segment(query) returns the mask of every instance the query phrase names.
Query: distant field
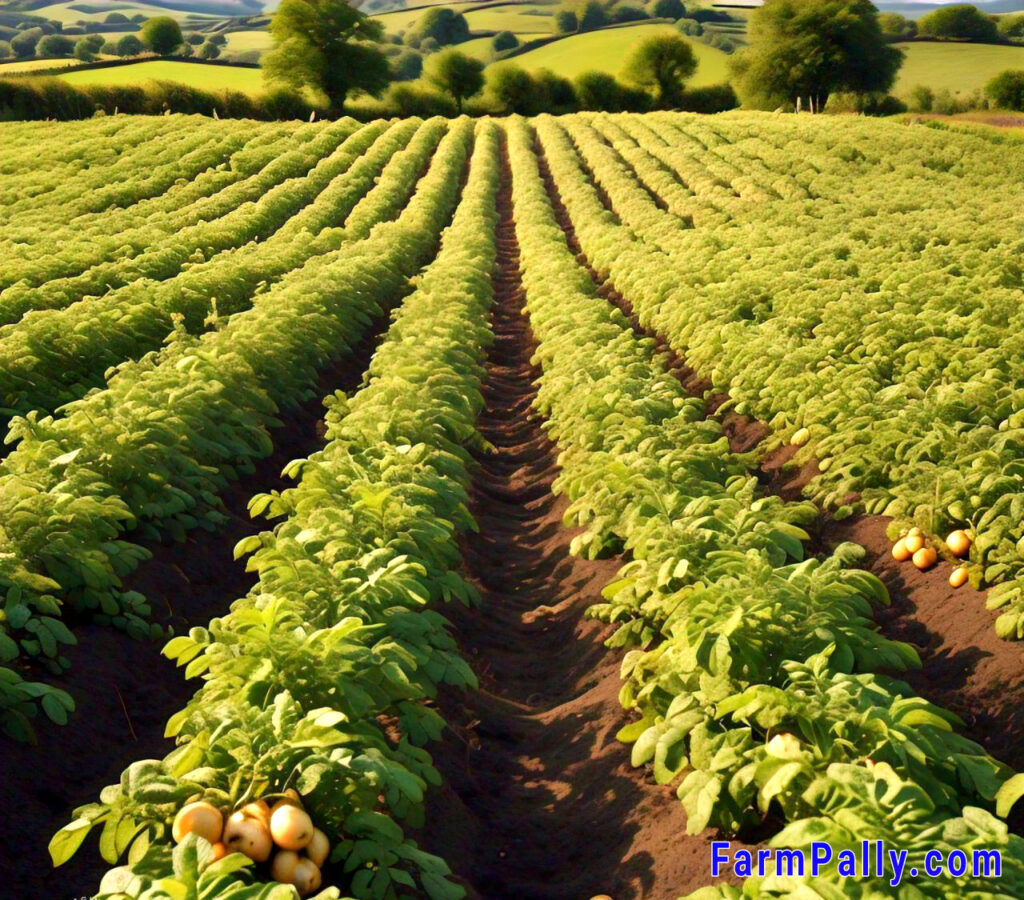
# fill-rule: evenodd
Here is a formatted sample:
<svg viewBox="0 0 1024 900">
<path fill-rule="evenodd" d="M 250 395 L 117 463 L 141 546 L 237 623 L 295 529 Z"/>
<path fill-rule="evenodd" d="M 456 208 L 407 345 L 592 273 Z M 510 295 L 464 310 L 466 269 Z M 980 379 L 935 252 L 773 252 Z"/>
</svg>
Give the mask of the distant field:
<svg viewBox="0 0 1024 900">
<path fill-rule="evenodd" d="M 256 50 L 263 52 L 269 50 L 272 44 L 270 33 L 266 30 L 248 30 L 244 31 L 231 32 L 225 35 L 227 39 L 227 44 L 224 49 L 227 52 L 235 53 Z"/>
<path fill-rule="evenodd" d="M 567 37 L 515 57 L 513 61 L 527 69 L 546 67 L 563 76 L 572 78 L 586 71 L 595 70 L 605 71 L 615 75 L 620 73 L 625 57 L 632 45 L 641 38 L 664 32 L 680 33 L 670 26 L 651 24 L 639 24 L 634 26 L 607 29 Z M 691 83 L 696 86 L 714 84 L 727 80 L 726 53 L 697 41 L 690 41 L 698 61 L 698 69 Z"/>
<path fill-rule="evenodd" d="M 472 31 L 498 31 L 507 30 L 516 33 L 551 34 L 553 30 L 553 13 L 557 7 L 540 5 L 496 5 L 491 8 L 477 10 L 464 14 Z"/>
<path fill-rule="evenodd" d="M 153 60 L 123 66 L 67 72 L 56 76 L 76 85 L 102 84 L 107 85 L 136 84 L 151 80 L 162 80 L 173 81 L 197 88 L 209 90 L 229 89 L 254 94 L 263 93 L 262 73 L 260 69 L 225 66 L 213 66 L 162 60 Z"/>
<path fill-rule="evenodd" d="M 76 2 L 55 3 L 32 10 L 32 14 L 59 21 L 65 24 L 72 24 L 81 20 L 102 22 L 109 13 L 116 11 L 130 18 L 138 14 L 152 17 L 160 15 L 169 16 L 183 22 L 187 20 L 204 21 L 222 18 L 218 16 L 168 9 L 143 2 L 120 3 Z"/>
<path fill-rule="evenodd" d="M 0 76 L 22 72 L 73 66 L 80 64 L 76 59 L 31 59 L 0 63 Z"/>
<path fill-rule="evenodd" d="M 493 35 L 473 39 L 458 45 L 458 49 L 462 52 L 488 63 L 494 60 L 493 43 Z M 526 33 L 519 33 L 515 35 L 522 44 L 532 39 L 536 39 L 539 35 Z"/>
<path fill-rule="evenodd" d="M 906 58 L 900 71 L 894 93 L 899 96 L 904 95 L 916 85 L 925 85 L 935 90 L 945 88 L 953 92 L 968 92 L 981 87 L 996 74 L 1007 69 L 1024 69 L 1024 47 L 938 42 L 913 42 L 897 45 L 906 52 Z"/>
<path fill-rule="evenodd" d="M 428 10 L 417 9 L 415 10 L 400 10 L 372 16 L 370 17 L 381 22 L 388 32 L 395 33 L 399 31 L 406 30 L 422 16 Z M 461 11 L 475 4 L 470 3 L 460 3 L 442 4 L 456 11 Z"/>
</svg>

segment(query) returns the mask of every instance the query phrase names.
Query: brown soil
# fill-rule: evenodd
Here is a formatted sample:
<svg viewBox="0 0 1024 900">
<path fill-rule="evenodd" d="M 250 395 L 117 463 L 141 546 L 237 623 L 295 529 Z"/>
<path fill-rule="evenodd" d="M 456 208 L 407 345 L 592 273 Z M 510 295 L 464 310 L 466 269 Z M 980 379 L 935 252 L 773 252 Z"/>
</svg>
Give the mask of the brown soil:
<svg viewBox="0 0 1024 900">
<path fill-rule="evenodd" d="M 928 572 L 921 572 L 909 563 L 898 564 L 891 556 L 891 544 L 885 533 L 890 520 L 880 516 L 863 516 L 835 521 L 823 510 L 810 549 L 823 552 L 847 540 L 860 544 L 868 551 L 863 567 L 877 575 L 885 584 L 892 598 L 891 606 L 875 615 L 885 635 L 914 645 L 922 659 L 921 670 L 898 674 L 921 696 L 958 714 L 965 722 L 962 732 L 1015 770 L 1024 770 L 1024 645 L 999 639 L 993 628 L 996 614 L 986 609 L 983 595 L 966 586 L 954 590 L 947 582 L 952 567 L 945 561 Z M 627 314 L 636 333 L 652 339 L 671 370 L 691 393 L 707 398 L 709 415 L 717 415 L 733 452 L 753 452 L 771 432 L 766 423 L 730 410 L 719 412 L 729 396 L 712 392 L 710 383 L 689 366 L 663 336 L 641 326 L 628 300 L 618 293 L 611 282 L 602 280 L 581 249 L 568 211 L 562 202 L 538 141 L 536 145 L 542 174 L 557 217 L 580 264 L 588 269 L 601 294 Z M 798 448 L 784 444 L 762 455 L 757 473 L 765 491 L 791 501 L 802 498 L 804 488 L 820 471 L 816 458 L 799 465 L 792 462 Z M 1024 831 L 1024 804 L 1019 805 L 1009 822 L 1016 832 Z M 590 171 L 583 167 L 604 205 L 614 214 L 611 202 Z M 843 501 L 853 503 L 859 498 L 853 493 Z"/>
<path fill-rule="evenodd" d="M 441 703 L 451 727 L 446 740 L 431 749 L 446 785 L 431 798 L 423 844 L 446 858 L 478 898 L 574 900 L 605 892 L 618 900 L 667 900 L 709 882 L 711 832 L 687 837 L 684 811 L 670 787 L 657 785 L 629 762 L 629 750 L 614 735 L 630 719 L 618 703 L 620 654 L 603 646 L 612 629 L 583 616 L 622 562 L 619 558 L 588 562 L 569 555 L 569 543 L 576 532 L 561 525 L 566 502 L 551 494 L 557 451 L 531 407 L 540 370 L 529 362 L 535 345 L 524 312 L 507 172 L 502 193 L 494 329 L 496 340 L 488 359 L 480 429 L 496 451 L 477 457 L 471 508 L 481 530 L 462 541 L 468 576 L 484 597 L 480 608 L 450 610 L 460 644 L 480 677 L 482 689 L 469 695 L 446 696 Z"/>
<path fill-rule="evenodd" d="M 109 627 L 82 622 L 73 628 L 79 643 L 66 650 L 72 669 L 55 682 L 73 695 L 77 708 L 65 727 L 37 719 L 38 745 L 22 745 L 3 738 L 3 764 L 0 768 L 0 808 L 18 811 L 17 828 L 3 835 L 1 897 L 22 900 L 62 900 L 93 895 L 108 866 L 99 858 L 95 833 L 70 862 L 54 872 L 46 848 L 51 835 L 70 820 L 74 807 L 96 800 L 102 786 L 118 782 L 122 770 L 134 760 L 163 757 L 174 745 L 162 736 L 167 718 L 185 704 L 200 684 L 187 681 L 160 652 L 163 642 L 137 641 Z M 226 612 L 231 602 L 247 593 L 254 580 L 231 556 L 238 539 L 271 527 L 265 519 L 253 521 L 246 508 L 252 494 L 289 486 L 279 473 L 289 461 L 309 455 L 322 443 L 322 397 L 338 389 L 351 390 L 357 387 L 385 322 L 382 318 L 372 326 L 353 354 L 335 363 L 322 375 L 314 399 L 295 410 L 279 415 L 284 427 L 274 430 L 275 452 L 256 464 L 256 472 L 229 486 L 223 497 L 230 521 L 216 534 L 194 530 L 182 544 L 145 544 L 155 555 L 130 578 L 127 588 L 141 591 L 151 600 L 154 621 L 180 632 Z"/>
</svg>

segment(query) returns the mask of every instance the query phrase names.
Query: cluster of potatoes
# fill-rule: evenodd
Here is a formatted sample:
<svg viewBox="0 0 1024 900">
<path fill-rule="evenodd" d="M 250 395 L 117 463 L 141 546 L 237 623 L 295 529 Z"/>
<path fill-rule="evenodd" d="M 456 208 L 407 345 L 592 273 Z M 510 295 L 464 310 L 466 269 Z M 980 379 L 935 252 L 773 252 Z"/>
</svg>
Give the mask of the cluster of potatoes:
<svg viewBox="0 0 1024 900">
<path fill-rule="evenodd" d="M 321 869 L 329 855 L 330 845 L 325 834 L 315 827 L 309 815 L 303 810 L 298 793 L 290 790 L 272 806 L 264 800 L 255 801 L 230 814 L 226 821 L 221 811 L 209 802 L 201 801 L 186 804 L 177 814 L 172 827 L 172 838 L 179 843 L 189 834 L 193 833 L 207 840 L 213 847 L 215 860 L 238 851 L 257 863 L 270 862 L 270 876 L 277 882 L 294 886 L 302 898 L 318 890 L 322 882 Z"/>
<path fill-rule="evenodd" d="M 938 557 L 936 550 L 928 545 L 921 529 L 914 527 L 898 540 L 892 548 L 892 557 L 898 561 L 912 560 L 913 564 L 920 570 L 928 570 L 937 563 Z M 971 544 L 971 537 L 966 531 L 959 529 L 950 533 L 946 540 L 946 546 L 952 555 L 959 559 L 969 555 Z M 949 578 L 950 585 L 957 589 L 968 581 L 968 570 L 966 565 L 961 564 L 954 569 Z"/>
</svg>

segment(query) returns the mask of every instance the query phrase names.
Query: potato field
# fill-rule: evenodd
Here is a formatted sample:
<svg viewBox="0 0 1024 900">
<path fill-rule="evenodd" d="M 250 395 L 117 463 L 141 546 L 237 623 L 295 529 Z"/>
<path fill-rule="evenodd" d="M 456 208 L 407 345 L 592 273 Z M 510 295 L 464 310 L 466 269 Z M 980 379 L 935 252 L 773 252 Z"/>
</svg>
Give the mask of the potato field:
<svg viewBox="0 0 1024 900">
<path fill-rule="evenodd" d="M 113 115 L 76 123 L 0 123 L 0 581 L 0 793 L 10 826 L 0 856 L 3 897 L 165 900 L 646 900 L 1022 898 L 1024 890 L 1024 651 L 1024 239 L 1024 144 L 998 132 L 867 119 L 732 112 L 714 117 L 674 113 L 295 123 Z M 865 841 L 907 850 L 903 880 L 837 871 L 711 869 L 713 841 L 754 854 L 827 845 L 860 854 Z M 952 860 L 995 850 L 999 873 L 957 872 Z M 938 851 L 951 863 L 941 877 L 926 876 L 926 854 Z"/>
</svg>

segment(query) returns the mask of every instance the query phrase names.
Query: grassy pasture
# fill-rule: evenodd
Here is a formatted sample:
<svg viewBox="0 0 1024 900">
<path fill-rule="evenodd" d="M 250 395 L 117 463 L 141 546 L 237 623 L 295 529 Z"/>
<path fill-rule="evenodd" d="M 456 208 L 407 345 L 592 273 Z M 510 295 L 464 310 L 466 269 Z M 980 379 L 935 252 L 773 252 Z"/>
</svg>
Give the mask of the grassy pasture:
<svg viewBox="0 0 1024 900">
<path fill-rule="evenodd" d="M 633 44 L 642 38 L 666 31 L 679 34 L 672 26 L 653 24 L 638 24 L 625 27 L 605 29 L 567 37 L 512 58 L 525 69 L 548 68 L 560 75 L 572 78 L 586 71 L 595 70 L 605 71 L 617 76 L 620 72 L 625 58 Z M 690 83 L 695 86 L 714 84 L 727 80 L 726 54 L 722 51 L 691 39 L 691 45 L 698 60 L 698 69 Z"/>
<path fill-rule="evenodd" d="M 258 69 L 227 66 L 211 66 L 165 60 L 151 60 L 123 66 L 98 69 L 86 69 L 64 73 L 56 76 L 79 86 L 99 84 L 109 85 L 138 84 L 150 80 L 162 80 L 171 81 L 206 90 L 228 89 L 257 95 L 263 92 L 262 72 Z"/>
<path fill-rule="evenodd" d="M 995 75 L 1007 69 L 1024 69 L 1024 47 L 945 42 L 913 42 L 896 45 L 905 51 L 906 56 L 893 92 L 900 97 L 917 85 L 926 85 L 934 90 L 947 89 L 955 93 L 971 91 L 981 87 Z"/>
</svg>

